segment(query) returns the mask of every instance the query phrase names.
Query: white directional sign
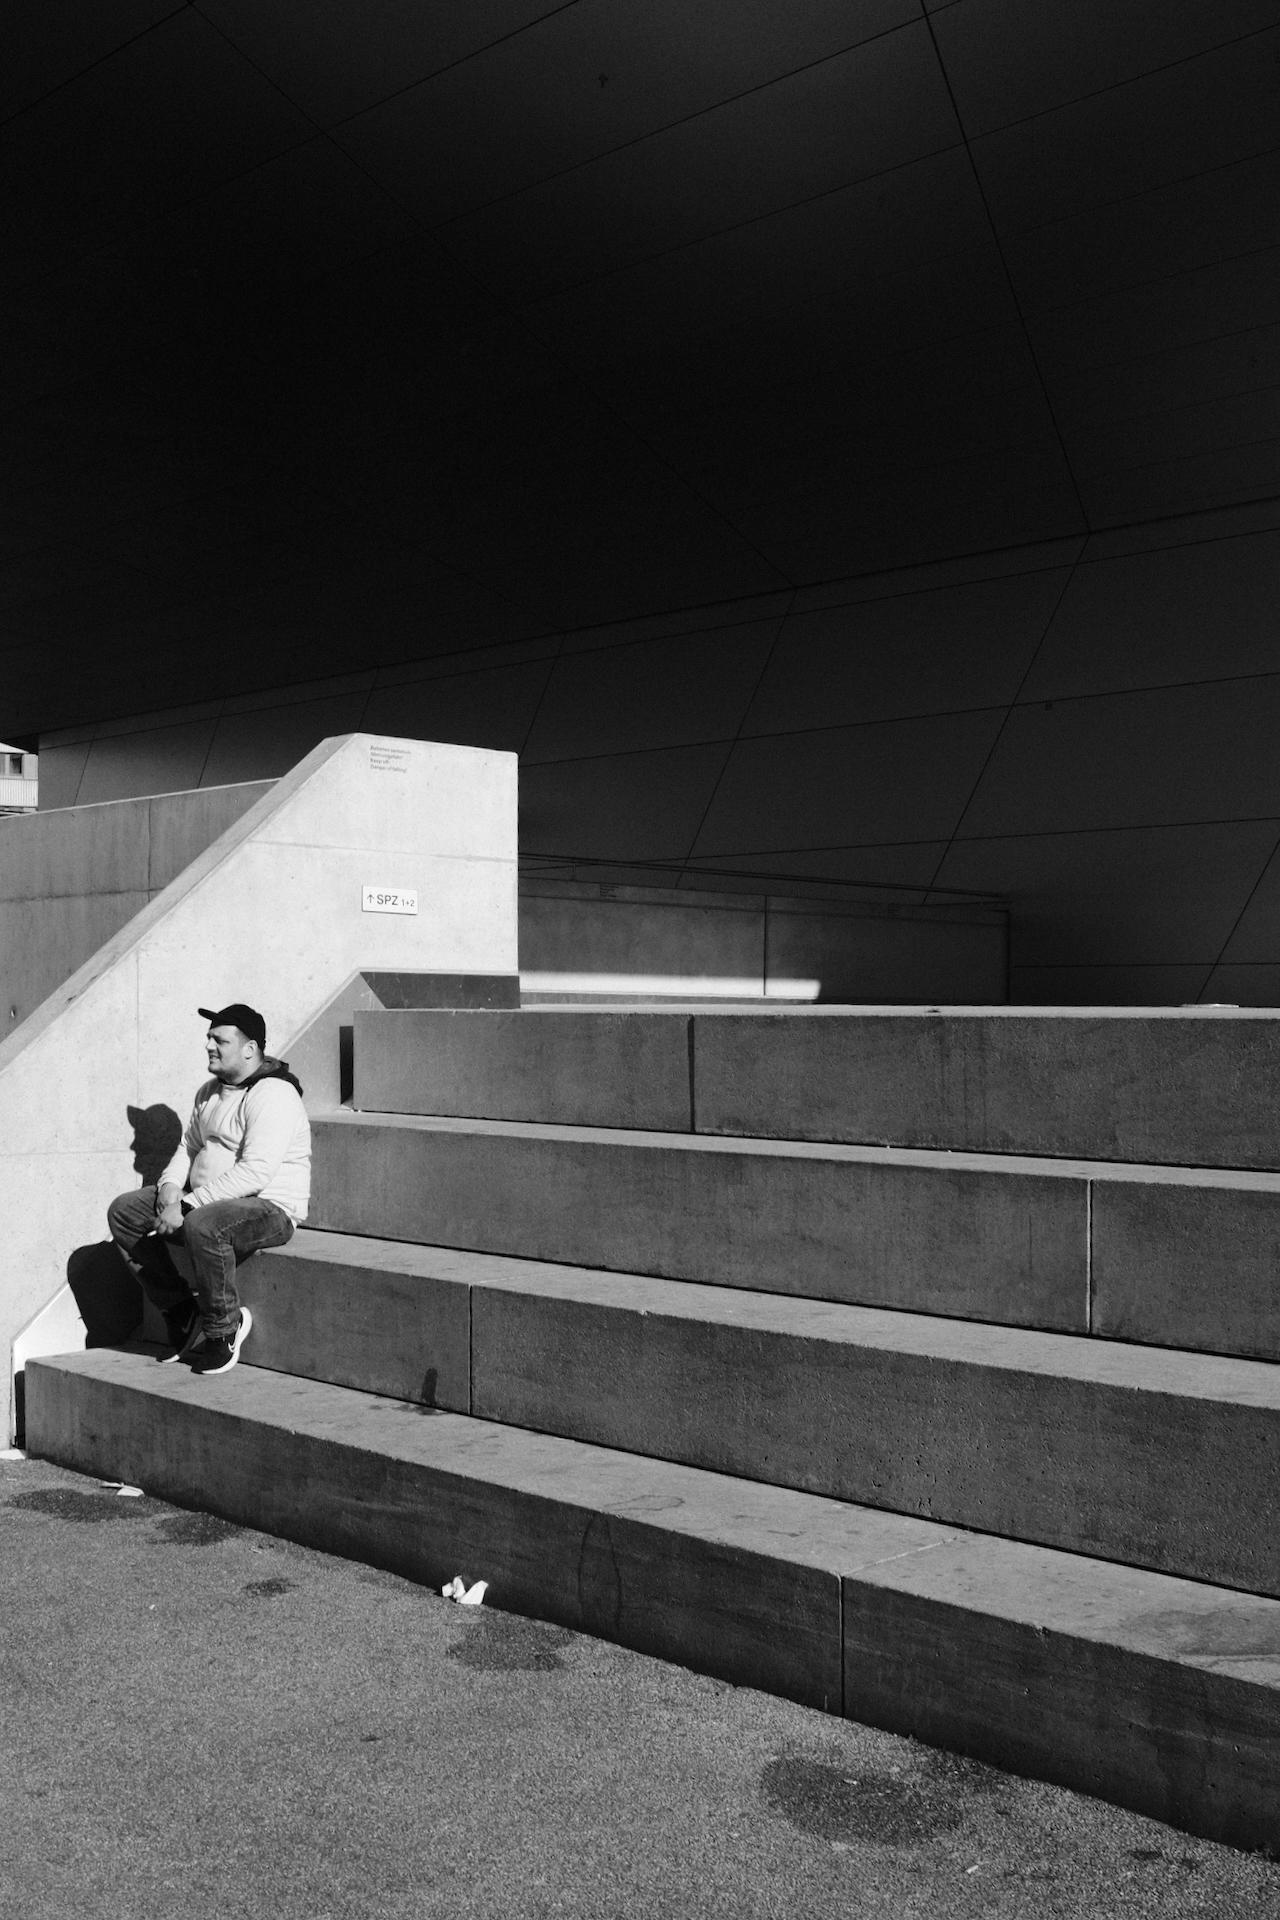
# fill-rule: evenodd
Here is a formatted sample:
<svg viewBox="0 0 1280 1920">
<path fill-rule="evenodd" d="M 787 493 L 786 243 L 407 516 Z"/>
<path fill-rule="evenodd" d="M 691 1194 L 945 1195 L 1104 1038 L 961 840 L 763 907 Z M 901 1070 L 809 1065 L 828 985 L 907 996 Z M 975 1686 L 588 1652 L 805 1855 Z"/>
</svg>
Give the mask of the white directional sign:
<svg viewBox="0 0 1280 1920">
<path fill-rule="evenodd" d="M 419 913 L 417 889 L 385 885 L 381 886 L 365 885 L 362 890 L 362 911 L 369 912 L 414 915 Z"/>
</svg>

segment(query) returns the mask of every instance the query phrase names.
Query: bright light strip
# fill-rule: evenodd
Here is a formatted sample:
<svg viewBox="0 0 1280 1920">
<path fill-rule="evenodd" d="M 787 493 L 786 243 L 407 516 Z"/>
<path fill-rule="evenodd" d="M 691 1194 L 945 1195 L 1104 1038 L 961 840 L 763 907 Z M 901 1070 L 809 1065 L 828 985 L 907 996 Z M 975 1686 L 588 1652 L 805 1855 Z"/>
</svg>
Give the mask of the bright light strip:
<svg viewBox="0 0 1280 1920">
<path fill-rule="evenodd" d="M 561 995 L 565 997 L 608 994 L 655 998 L 719 998 L 730 1000 L 773 998 L 808 1001 L 816 1000 L 822 983 L 816 979 L 772 978 L 763 989 L 759 976 L 739 977 L 664 974 L 580 973 L 537 971 L 520 973 L 520 984 L 523 992 Z"/>
</svg>

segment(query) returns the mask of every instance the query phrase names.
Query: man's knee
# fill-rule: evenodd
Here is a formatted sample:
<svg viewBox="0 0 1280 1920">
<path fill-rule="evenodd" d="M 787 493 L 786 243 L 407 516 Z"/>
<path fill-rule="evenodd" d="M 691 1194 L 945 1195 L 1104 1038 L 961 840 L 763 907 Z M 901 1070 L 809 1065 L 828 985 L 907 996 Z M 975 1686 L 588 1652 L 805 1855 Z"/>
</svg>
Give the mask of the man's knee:
<svg viewBox="0 0 1280 1920">
<path fill-rule="evenodd" d="M 219 1229 L 220 1221 L 218 1208 L 215 1204 L 194 1208 L 185 1213 L 183 1222 L 182 1239 L 188 1248 L 199 1249 L 213 1245 L 220 1238 Z"/>
<path fill-rule="evenodd" d="M 109 1205 L 107 1211 L 107 1223 L 112 1238 L 118 1240 L 133 1240 L 150 1231 L 154 1223 L 154 1201 L 145 1189 L 134 1189 L 117 1196 Z"/>
</svg>

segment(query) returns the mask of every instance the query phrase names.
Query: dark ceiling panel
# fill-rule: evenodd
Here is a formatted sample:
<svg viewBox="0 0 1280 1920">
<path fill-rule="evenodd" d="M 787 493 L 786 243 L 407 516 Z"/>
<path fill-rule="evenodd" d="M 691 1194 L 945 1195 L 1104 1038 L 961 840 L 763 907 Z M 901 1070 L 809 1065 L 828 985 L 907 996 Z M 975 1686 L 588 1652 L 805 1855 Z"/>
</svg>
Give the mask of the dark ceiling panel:
<svg viewBox="0 0 1280 1920">
<path fill-rule="evenodd" d="M 277 306 L 270 335 L 273 392 L 259 424 L 259 445 L 265 457 L 304 462 L 309 476 L 342 470 L 349 446 L 368 445 L 392 434 L 418 434 L 429 452 L 436 420 L 564 379 L 563 361 L 461 274 L 428 238 L 364 260 Z"/>
<path fill-rule="evenodd" d="M 716 5 L 689 6 L 687 0 L 584 0 L 530 31 L 357 118 L 342 128 L 342 143 L 426 222 L 433 225 L 713 108 L 916 18 L 907 0 L 805 0 L 716 1 Z"/>
<path fill-rule="evenodd" d="M 523 754 L 527 764 L 605 753 L 620 753 L 733 738 L 743 716 L 779 626 L 774 619 L 714 631 L 563 653 L 552 670 Z"/>
<path fill-rule="evenodd" d="M 950 834 L 989 753 L 999 725 L 998 713 L 984 711 L 739 741 L 734 749 L 697 838 L 695 853 L 706 859 L 748 848 L 755 851 L 827 844 L 944 838 Z"/>
<path fill-rule="evenodd" d="M 1022 694 L 1029 701 L 1268 672 L 1276 667 L 1276 608 L 1280 577 L 1280 531 L 1233 539 L 1207 539 L 1193 545 L 1082 563 L 1077 568 Z"/>
<path fill-rule="evenodd" d="M 1279 27 L 973 142 L 975 161 L 1000 232 L 1015 233 L 1258 155 L 1275 148 L 1277 115 L 1276 58 L 1280 51 Z"/>
<path fill-rule="evenodd" d="M 1280 388 L 1280 324 L 1228 334 L 1212 340 L 1056 380 L 1055 401 L 1065 437 L 1073 449 L 1082 444 L 1082 436 L 1104 435 L 1131 419 L 1163 414 L 1241 395 L 1254 395 Z"/>
<path fill-rule="evenodd" d="M 1272 386 L 1124 417 L 1067 435 L 1073 466 L 1083 486 L 1098 476 L 1126 472 L 1138 466 L 1179 460 L 1236 447 L 1248 447 L 1280 440 L 1280 386 Z"/>
<path fill-rule="evenodd" d="M 563 9 L 566 0 L 468 0 L 464 6 L 425 5 L 423 0 L 360 0 L 358 14 L 340 0 L 200 0 L 201 11 L 320 125 L 330 125 L 451 66 Z"/>
<path fill-rule="evenodd" d="M 1005 891 L 1012 899 L 1016 962 L 1023 964 L 1081 965 L 1108 961 L 1118 955 L 1131 962 L 1214 961 L 1264 866 L 1275 839 L 1275 823 L 1213 823 L 1156 829 L 1019 836 L 1011 839 L 959 841 L 951 848 L 938 876 L 940 884 Z M 1137 999 L 1166 997 L 1149 982 Z"/>
<path fill-rule="evenodd" d="M 1112 88 L 1277 24 L 1274 0 L 1087 0 L 1071 0 L 1069 5 L 1028 5 L 1026 0 L 966 0 L 939 15 L 934 23 L 940 51 L 967 135 L 975 136 Z"/>
<path fill-rule="evenodd" d="M 70 578 L 51 573 L 49 555 L 42 555 L 45 574 L 39 594 L 11 602 L 0 611 L 0 649 L 26 644 L 51 647 L 80 646 L 85 635 L 103 633 L 156 612 L 163 612 L 191 595 L 178 586 L 150 577 L 121 558 L 95 551 L 90 565 L 87 556 L 80 556 L 80 565 L 69 570 Z"/>
<path fill-rule="evenodd" d="M 515 602 L 566 628 L 587 625 L 628 609 L 675 607 L 776 589 L 788 578 L 607 411 L 566 384 L 457 420 L 443 473 L 418 477 L 422 535 L 432 552 L 461 566 Z M 403 486 L 389 488 L 401 497 L 414 493 L 407 476 Z"/>
<path fill-rule="evenodd" d="M 266 470 L 239 488 L 194 500 L 138 520 L 115 520 L 96 536 L 92 544 L 149 581 L 168 582 L 189 598 L 225 591 L 232 581 L 238 593 L 256 593 L 285 580 L 313 574 L 351 544 L 348 518 L 337 507 L 280 471 Z M 366 538 L 353 558 L 376 563 L 384 558 L 377 542 Z"/>
<path fill-rule="evenodd" d="M 121 230 L 177 206 L 311 136 L 310 123 L 189 7 L 23 114 L 6 131 L 5 227 L 0 231 L 0 282 L 13 287 Z"/>
<path fill-rule="evenodd" d="M 724 762 L 725 746 L 716 744 L 551 763 L 526 769 L 521 777 L 520 838 L 522 849 L 550 854 L 591 855 L 629 859 L 679 859 L 690 850 Z"/>
<path fill-rule="evenodd" d="M 4 59 L 0 71 L 0 119 L 6 118 L 37 101 L 180 9 L 175 0 L 114 0 L 109 9 L 99 0 L 7 0 L 4 12 Z"/>
<path fill-rule="evenodd" d="M 528 301 L 680 246 L 897 168 L 959 143 L 958 129 L 926 31 L 921 24 L 821 63 L 443 227 L 440 238 L 486 283 L 511 300 Z"/>
<path fill-rule="evenodd" d="M 1260 677 L 1021 706 L 1012 712 L 962 825 L 966 837 L 1268 818 L 1280 815 L 1280 760 L 1273 750 L 1280 722 L 1280 673 Z"/>
<path fill-rule="evenodd" d="M 203 311 L 217 315 L 226 301 L 259 307 L 401 240 L 417 236 L 413 221 L 325 137 L 317 137 L 163 218 L 148 241 L 158 272 L 191 285 Z"/>
<path fill-rule="evenodd" d="M 1229 503 L 1272 499 L 1280 490 L 1280 440 L 1236 440 L 1229 425 L 1222 430 L 1222 443 L 1159 460 L 1149 460 L 1079 482 L 1092 522 L 1101 525 L 1115 525 L 1202 512 Z"/>
<path fill-rule="evenodd" d="M 1067 218 L 1007 239 L 1004 249 L 1023 309 L 1033 315 L 1076 300 L 1083 285 L 1097 292 L 1137 285 L 1280 245 L 1280 150 Z"/>
<path fill-rule="evenodd" d="M 816 484 L 738 515 L 743 533 L 793 578 L 812 582 L 848 574 L 918 564 L 933 559 L 1049 538 L 1084 529 L 1084 514 L 1059 448 L 1047 440 L 1038 445 L 980 454 L 943 464 L 924 463 L 896 472 L 848 473 L 844 486 Z"/>
<path fill-rule="evenodd" d="M 0 412 L 8 412 L 62 386 L 99 373 L 120 358 L 144 355 L 201 325 L 201 302 L 191 280 L 175 276 L 144 246 L 117 243 L 76 258 L 20 290 L 0 294 Z"/>
<path fill-rule="evenodd" d="M 136 704 L 135 679 L 170 665 L 169 700 L 201 697 L 204 658 L 231 658 L 241 692 L 326 673 L 468 652 L 568 626 L 609 647 L 641 617 L 704 623 L 704 607 L 780 590 L 912 567 L 1260 497 L 1278 487 L 1273 392 L 1280 384 L 1280 235 L 1273 82 L 1280 31 L 1214 47 L 1266 21 L 1262 0 L 1135 0 L 1123 6 L 897 0 L 489 0 L 443 8 L 408 0 L 211 0 L 158 15 L 151 0 L 102 7 L 22 0 L 31 31 L 8 75 L 12 100 L 51 87 L 9 123 L 0 251 L 0 456 L 12 490 L 0 527 L 0 638 L 28 643 L 3 678 L 7 732 L 96 718 Z M 952 113 L 933 35 L 975 139 L 981 185 Z M 316 125 L 347 115 L 338 144 Z"/>
<path fill-rule="evenodd" d="M 742 731 L 747 736 L 1004 705 L 1012 700 L 1053 616 L 1069 573 L 1058 568 L 919 593 L 910 593 L 792 616 L 786 619 Z"/>
<path fill-rule="evenodd" d="M 834 355 L 819 354 L 806 384 L 802 364 L 779 370 L 776 410 L 749 405 L 741 367 L 736 389 L 718 390 L 708 380 L 708 404 L 693 403 L 665 418 L 656 407 L 646 414 L 636 395 L 619 392 L 618 405 L 637 430 L 733 517 L 769 501 L 831 489 L 842 496 L 860 484 L 878 485 L 883 476 L 962 461 L 980 453 L 1054 443 L 1052 422 L 1028 352 L 1017 334 L 972 333 L 895 357 L 852 358 L 843 369 L 833 366 Z"/>
<path fill-rule="evenodd" d="M 1083 299 L 1030 322 L 1030 331 L 1051 390 L 1055 390 L 1060 377 L 1143 359 L 1280 321 L 1280 247 L 1138 286 Z"/>
<path fill-rule="evenodd" d="M 522 308 L 531 326 L 579 368 L 645 357 L 667 365 L 675 383 L 698 351 L 729 357 L 748 371 L 759 361 L 754 387 L 767 396 L 772 336 L 794 361 L 834 336 L 850 357 L 904 349 L 1014 317 L 1015 310 L 967 160 L 956 149 L 618 272 L 599 282 Z"/>
</svg>

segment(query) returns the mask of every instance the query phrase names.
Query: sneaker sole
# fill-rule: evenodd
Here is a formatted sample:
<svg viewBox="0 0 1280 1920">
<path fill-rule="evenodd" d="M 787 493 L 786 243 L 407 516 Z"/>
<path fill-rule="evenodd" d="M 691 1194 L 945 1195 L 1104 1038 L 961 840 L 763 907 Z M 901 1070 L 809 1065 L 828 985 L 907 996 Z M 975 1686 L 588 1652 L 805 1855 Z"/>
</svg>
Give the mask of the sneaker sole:
<svg viewBox="0 0 1280 1920">
<path fill-rule="evenodd" d="M 228 1371 L 236 1365 L 241 1347 L 252 1329 L 252 1314 L 246 1306 L 241 1311 L 240 1323 L 233 1341 L 230 1356 L 221 1366 L 205 1368 L 193 1368 L 203 1377 L 211 1377 Z"/>
<path fill-rule="evenodd" d="M 182 1341 L 169 1352 L 157 1355 L 158 1364 L 173 1364 L 181 1360 L 189 1359 L 200 1336 L 199 1320 L 197 1316 L 193 1321 Z"/>
</svg>

